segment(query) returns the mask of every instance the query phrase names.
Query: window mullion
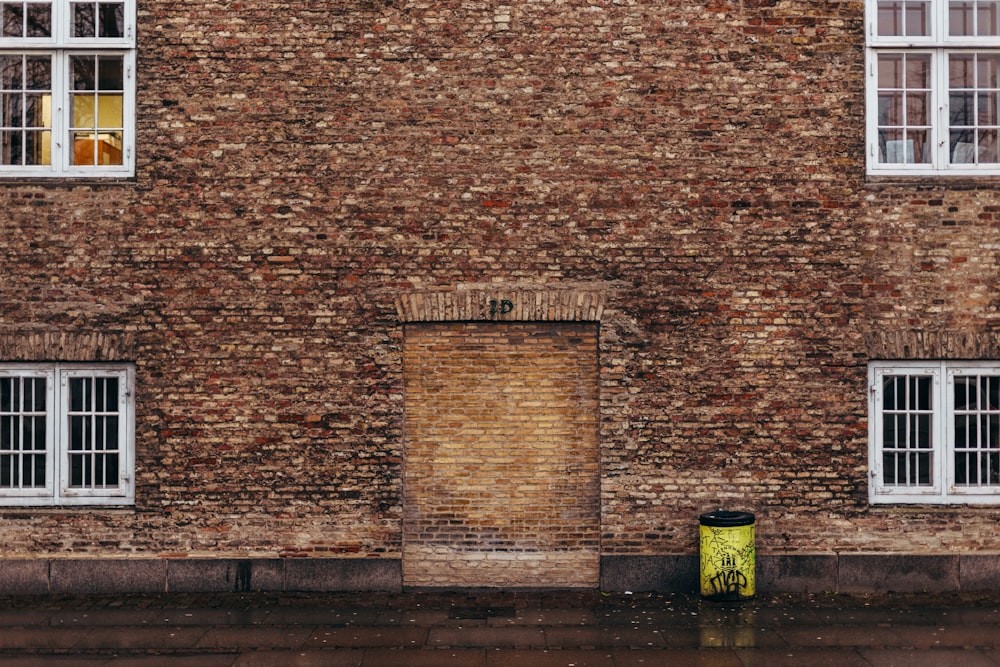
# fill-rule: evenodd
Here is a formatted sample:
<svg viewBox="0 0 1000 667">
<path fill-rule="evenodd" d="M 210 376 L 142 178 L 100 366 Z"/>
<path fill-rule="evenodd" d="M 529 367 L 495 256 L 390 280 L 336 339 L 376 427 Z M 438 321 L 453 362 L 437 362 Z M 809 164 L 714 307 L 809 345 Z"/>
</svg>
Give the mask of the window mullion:
<svg viewBox="0 0 1000 667">
<path fill-rule="evenodd" d="M 64 492 L 69 488 L 68 472 L 69 468 L 67 457 L 69 448 L 70 429 L 68 421 L 69 404 L 68 371 L 60 369 L 58 373 L 57 389 L 58 393 L 58 437 L 56 441 L 56 457 L 58 461 L 59 476 L 56 480 L 58 485 L 56 489 L 56 501 L 60 502 L 65 500 Z"/>
<path fill-rule="evenodd" d="M 52 54 L 52 106 L 51 123 L 52 169 L 59 172 L 64 172 L 66 168 L 65 149 L 64 110 L 68 102 L 66 95 L 65 76 L 63 63 L 64 59 L 63 50 L 57 49 Z"/>
<path fill-rule="evenodd" d="M 932 76 L 933 80 L 932 95 L 932 110 L 934 121 L 932 129 L 932 140 L 934 144 L 934 168 L 940 170 L 946 169 L 950 166 L 949 145 L 949 103 L 948 88 L 949 84 L 947 51 L 938 47 L 934 52 L 932 59 Z"/>
<path fill-rule="evenodd" d="M 935 426 L 935 449 L 939 460 L 937 464 L 938 472 L 941 485 L 940 492 L 942 499 L 947 499 L 953 494 L 955 477 L 954 462 L 954 371 L 947 369 L 947 362 L 942 362 L 938 374 L 939 378 L 944 378 L 943 387 L 936 398 L 934 408 L 936 414 L 940 415 L 939 423 Z"/>
</svg>

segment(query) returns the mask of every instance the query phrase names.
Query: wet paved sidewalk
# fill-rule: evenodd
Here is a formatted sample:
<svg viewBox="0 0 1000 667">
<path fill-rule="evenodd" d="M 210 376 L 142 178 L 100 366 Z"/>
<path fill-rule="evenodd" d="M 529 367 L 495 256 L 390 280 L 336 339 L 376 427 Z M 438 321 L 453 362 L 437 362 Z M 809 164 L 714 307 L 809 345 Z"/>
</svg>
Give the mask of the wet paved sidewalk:
<svg viewBox="0 0 1000 667">
<path fill-rule="evenodd" d="M 924 597 L 763 596 L 745 603 L 711 603 L 689 595 L 603 593 L 592 591 L 488 592 L 463 591 L 450 593 L 233 594 L 73 597 L 0 597 L 0 665 L 149 665 L 232 666 L 317 665 L 336 667 L 561 667 L 684 666 L 849 667 L 866 665 L 1000 667 L 1000 596 Z"/>
</svg>

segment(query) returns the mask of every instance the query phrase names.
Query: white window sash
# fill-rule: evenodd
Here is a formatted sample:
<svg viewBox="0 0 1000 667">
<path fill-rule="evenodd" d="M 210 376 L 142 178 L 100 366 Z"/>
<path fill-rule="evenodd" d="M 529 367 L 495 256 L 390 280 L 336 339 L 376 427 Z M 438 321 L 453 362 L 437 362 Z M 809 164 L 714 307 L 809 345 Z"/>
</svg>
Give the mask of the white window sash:
<svg viewBox="0 0 1000 667">
<path fill-rule="evenodd" d="M 865 69 L 866 91 L 866 157 L 867 173 L 874 176 L 918 176 L 929 175 L 976 176 L 1000 174 L 1000 163 L 977 164 L 951 163 L 949 132 L 949 88 L 948 59 L 949 53 L 1000 51 L 1000 36 L 950 36 L 948 28 L 948 0 L 934 0 L 931 9 L 930 35 L 924 36 L 879 36 L 877 28 L 877 0 L 866 0 L 866 46 Z M 880 163 L 879 158 L 878 123 L 878 55 L 893 53 L 931 53 L 931 98 L 930 109 L 931 129 L 929 143 L 931 162 L 919 164 Z"/>
<path fill-rule="evenodd" d="M 129 493 L 131 479 L 128 472 L 131 468 L 128 443 L 129 439 L 128 425 L 131 421 L 128 406 L 130 394 L 128 373 L 126 371 L 64 370 L 59 373 L 60 408 L 59 415 L 61 426 L 59 433 L 58 479 L 59 483 L 57 498 L 66 501 L 73 499 L 86 499 L 89 504 L 96 499 L 126 497 Z M 70 450 L 72 430 L 69 423 L 71 418 L 70 391 L 70 381 L 77 378 L 88 379 L 114 378 L 118 380 L 118 387 L 116 408 L 117 422 L 116 440 L 118 444 L 117 487 L 72 487 L 71 480 Z"/>
<path fill-rule="evenodd" d="M 947 389 L 948 393 L 946 410 L 947 436 L 950 451 L 947 457 L 947 470 L 946 474 L 947 492 L 950 496 L 961 497 L 966 502 L 981 502 L 987 504 L 1000 503 L 1000 484 L 966 485 L 958 485 L 955 457 L 956 434 L 955 430 L 956 414 L 957 407 L 954 403 L 954 386 L 956 377 L 973 376 L 1000 377 L 1000 369 L 996 365 L 963 363 L 962 365 L 949 367 L 947 374 Z"/>
<path fill-rule="evenodd" d="M 895 364 L 891 366 L 873 366 L 870 371 L 869 386 L 869 425 L 870 499 L 872 503 L 889 502 L 893 503 L 908 502 L 934 502 L 942 497 L 943 477 L 942 444 L 944 440 L 942 417 L 935 408 L 936 403 L 932 403 L 933 413 L 931 421 L 931 485 L 925 487 L 889 485 L 884 482 L 882 433 L 884 422 L 883 401 L 884 379 L 889 376 L 904 375 L 930 377 L 932 382 L 932 401 L 939 401 L 942 389 L 940 366 Z"/>
<path fill-rule="evenodd" d="M 87 49 L 134 49 L 136 45 L 136 0 L 125 0 L 123 4 L 123 37 L 73 37 L 72 32 L 72 10 L 73 0 L 52 0 L 51 6 L 52 35 L 48 37 L 9 37 L 0 35 L 0 49 L 21 50 L 32 50 L 36 49 L 47 50 L 62 48 Z"/>
<path fill-rule="evenodd" d="M 955 378 L 968 375 L 1000 377 L 1000 364 L 988 362 L 963 362 L 954 364 L 944 361 L 934 363 L 897 361 L 872 363 L 869 368 L 869 500 L 871 504 L 961 504 L 1000 505 L 1000 485 L 960 486 L 956 485 L 955 452 L 955 420 L 954 389 Z M 884 484 L 882 432 L 885 416 L 883 412 L 883 379 L 895 375 L 918 375 L 932 377 L 934 391 L 932 405 L 933 415 L 931 432 L 933 457 L 933 484 L 927 487 L 907 487 Z"/>
<path fill-rule="evenodd" d="M 23 378 L 44 379 L 46 383 L 45 398 L 46 402 L 45 423 L 46 427 L 45 470 L 45 486 L 33 488 L 0 488 L 0 505 L 7 504 L 5 500 L 11 500 L 11 504 L 21 504 L 21 499 L 52 498 L 54 493 L 54 473 L 56 456 L 52 445 L 55 426 L 54 372 L 25 369 L 8 369 L 0 371 L 0 378 Z"/>
<path fill-rule="evenodd" d="M 52 506 L 127 505 L 135 503 L 135 487 L 133 474 L 135 459 L 134 404 L 134 368 L 129 364 L 90 365 L 84 364 L 54 364 L 50 365 L 12 364 L 0 369 L 0 377 L 45 377 L 47 381 L 46 406 L 46 489 L 0 489 L 0 506 Z M 69 415 L 69 381 L 74 378 L 112 378 L 118 378 L 118 394 L 116 398 L 118 453 L 117 485 L 113 487 L 93 488 L 70 488 L 69 443 L 70 438 Z"/>
<path fill-rule="evenodd" d="M 52 4 L 52 38 L 22 38 L 0 37 L 0 53 L 13 54 L 50 54 L 52 61 L 52 75 L 51 164 L 30 166 L 0 165 L 0 177 L 32 178 L 127 177 L 134 175 L 136 154 L 135 146 L 136 54 L 136 0 L 125 0 L 124 9 L 123 38 L 72 37 L 72 3 L 68 0 L 54 0 Z M 123 85 L 122 165 L 73 165 L 72 139 L 69 134 L 70 88 L 68 65 L 71 55 L 120 55 L 124 60 Z"/>
</svg>

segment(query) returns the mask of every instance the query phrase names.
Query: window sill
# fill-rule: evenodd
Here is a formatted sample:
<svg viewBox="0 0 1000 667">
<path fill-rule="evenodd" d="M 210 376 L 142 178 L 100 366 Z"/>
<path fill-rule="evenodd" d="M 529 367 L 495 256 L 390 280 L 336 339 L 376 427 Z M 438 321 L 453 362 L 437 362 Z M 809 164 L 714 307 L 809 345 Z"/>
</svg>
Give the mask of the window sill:
<svg viewBox="0 0 1000 667">
<path fill-rule="evenodd" d="M 137 180 L 134 175 L 128 176 L 124 175 L 100 177 L 94 176 L 70 176 L 66 175 L 50 177 L 21 177 L 6 175 L 0 175 L 0 187 L 12 188 L 28 186 L 32 187 L 63 188 L 103 186 L 113 186 L 134 185 Z"/>
<path fill-rule="evenodd" d="M 976 175 L 940 173 L 925 173 L 927 174 L 886 175 L 866 174 L 865 184 L 873 188 L 906 186 L 921 189 L 941 189 L 945 188 L 959 190 L 995 189 L 1000 179 L 1000 174 L 994 175 Z"/>
<path fill-rule="evenodd" d="M 0 506 L 0 515 L 6 518 L 19 517 L 36 517 L 40 515 L 86 515 L 91 516 L 97 511 L 108 514 L 129 515 L 137 513 L 136 507 L 132 505 L 85 505 L 63 506 L 22 506 Z"/>
</svg>

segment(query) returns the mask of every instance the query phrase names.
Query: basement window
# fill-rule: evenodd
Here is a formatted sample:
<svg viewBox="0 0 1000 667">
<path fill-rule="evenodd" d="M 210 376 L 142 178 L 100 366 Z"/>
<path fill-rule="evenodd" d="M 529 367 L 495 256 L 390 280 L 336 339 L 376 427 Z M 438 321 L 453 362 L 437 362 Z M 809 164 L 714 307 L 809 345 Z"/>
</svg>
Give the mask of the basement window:
<svg viewBox="0 0 1000 667">
<path fill-rule="evenodd" d="M 104 2 L 72 2 L 68 0 L 0 0 L 0 177 L 120 177 L 134 174 L 135 36 L 135 0 Z"/>
<path fill-rule="evenodd" d="M 876 175 L 994 175 L 1000 172 L 1000 0 L 867 0 L 866 22 L 867 48 L 866 62 L 867 152 L 868 173 Z"/>
<path fill-rule="evenodd" d="M 870 501 L 874 503 L 915 503 L 1000 504 L 1000 362 L 872 362 L 869 368 Z"/>
<path fill-rule="evenodd" d="M 113 364 L 0 364 L 0 506 L 125 505 L 134 503 L 134 369 L 131 365 Z"/>
</svg>

